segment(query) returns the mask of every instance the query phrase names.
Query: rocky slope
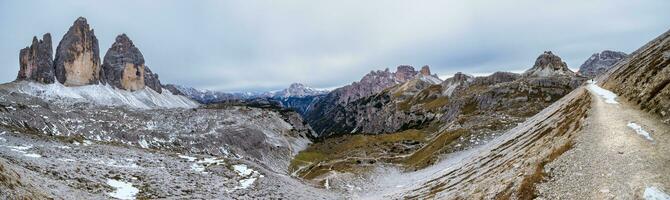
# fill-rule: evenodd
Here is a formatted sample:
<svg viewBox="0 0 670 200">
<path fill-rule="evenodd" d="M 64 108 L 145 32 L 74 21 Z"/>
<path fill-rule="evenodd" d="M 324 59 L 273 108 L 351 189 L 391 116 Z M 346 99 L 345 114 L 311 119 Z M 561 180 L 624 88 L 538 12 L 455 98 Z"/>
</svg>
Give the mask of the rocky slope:
<svg viewBox="0 0 670 200">
<path fill-rule="evenodd" d="M 634 52 L 627 58 L 619 62 L 610 71 L 598 79 L 604 87 L 609 89 L 618 94 L 630 102 L 637 105 L 642 109 L 658 116 L 666 123 L 670 123 L 670 31 L 664 33 L 644 46 Z"/>
<path fill-rule="evenodd" d="M 396 72 L 391 72 L 387 69 L 383 71 L 372 71 L 364 76 L 360 81 L 334 90 L 322 97 L 320 97 L 309 107 L 304 115 L 309 124 L 313 126 L 319 135 L 323 136 L 350 132 L 353 128 L 351 120 L 356 120 L 347 114 L 352 110 L 346 110 L 347 105 L 351 102 L 374 95 L 392 86 L 404 83 L 419 77 L 430 77 L 429 80 L 440 80 L 434 75 L 422 75 L 416 76 L 421 73 L 416 71 L 410 66 L 398 66 Z M 429 74 L 429 69 L 426 65 L 424 72 Z M 425 80 L 419 80 L 415 82 L 425 83 Z"/>
<path fill-rule="evenodd" d="M 595 53 L 584 62 L 580 67 L 578 72 L 580 75 L 585 76 L 589 78 L 593 78 L 604 73 L 612 67 L 619 61 L 627 57 L 627 54 L 622 52 L 607 50 L 605 50 L 599 53 Z"/>
<path fill-rule="evenodd" d="M 32 46 L 21 49 L 19 57 L 20 69 L 16 80 L 28 80 L 48 84 L 53 83 L 55 78 L 52 56 L 53 55 L 52 46 L 51 35 L 47 33 L 43 35 L 42 40 L 38 40 L 37 37 L 33 37 Z"/>
<path fill-rule="evenodd" d="M 346 96 L 346 92 L 337 89 L 316 102 L 311 110 L 304 114 L 307 120 L 321 137 L 351 133 L 365 133 L 372 134 L 397 132 L 409 129 L 420 129 L 450 123 L 461 116 L 476 113 L 481 117 L 485 111 L 494 119 L 501 116 L 492 116 L 502 113 L 509 113 L 510 117 L 521 119 L 534 114 L 554 101 L 576 88 L 584 79 L 576 76 L 559 57 L 550 52 L 546 52 L 539 56 L 534 66 L 525 73 L 523 77 L 512 73 L 499 72 L 487 77 L 473 77 L 459 73 L 441 83 L 433 80 L 433 76 L 419 75 L 400 84 L 388 87 L 377 93 L 349 102 L 337 102 Z M 367 75 L 364 79 L 370 79 Z"/>
<path fill-rule="evenodd" d="M 141 198 L 314 198 L 335 197 L 330 192 L 324 191 L 313 194 L 307 191 L 310 187 L 286 176 L 290 159 L 309 144 L 310 127 L 304 123 L 298 114 L 278 107 L 259 108 L 251 105 L 211 105 L 196 109 L 156 109 L 149 111 L 87 103 L 69 104 L 54 104 L 32 95 L 14 91 L 15 83 L 0 85 L 0 166 L 11 166 L 7 180 L 1 182 L 13 185 L 8 187 L 25 188 L 33 193 L 17 191 L 12 197 L 42 195 L 52 198 L 83 198 L 106 199 L 113 195 L 114 189 L 109 180 L 129 183 L 138 190 L 134 197 Z M 16 171 L 21 178 L 11 175 Z M 14 186 L 18 180 L 23 185 Z"/>
</svg>

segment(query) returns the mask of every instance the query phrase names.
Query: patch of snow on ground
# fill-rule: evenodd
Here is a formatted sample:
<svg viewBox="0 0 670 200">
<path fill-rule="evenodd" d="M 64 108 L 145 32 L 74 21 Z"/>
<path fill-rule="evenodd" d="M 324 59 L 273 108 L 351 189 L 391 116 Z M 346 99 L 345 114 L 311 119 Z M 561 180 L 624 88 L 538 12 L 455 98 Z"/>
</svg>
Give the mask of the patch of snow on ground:
<svg viewBox="0 0 670 200">
<path fill-rule="evenodd" d="M 146 140 L 142 139 L 143 140 L 139 140 L 138 143 L 142 148 L 148 148 L 149 146 Z"/>
<path fill-rule="evenodd" d="M 246 176 L 250 175 L 255 171 L 253 170 L 248 168 L 246 165 L 242 164 L 237 164 L 239 165 L 233 165 L 233 169 L 240 175 L 242 176 Z"/>
<path fill-rule="evenodd" d="M 653 141 L 653 139 L 648 132 L 644 130 L 641 126 L 633 122 L 629 122 L 627 125 L 628 127 L 632 129 L 638 134 L 644 137 L 648 140 Z"/>
<path fill-rule="evenodd" d="M 240 186 L 237 186 L 233 189 L 245 189 L 251 186 L 256 181 L 258 177 L 263 177 L 260 173 L 248 167 L 247 165 L 243 164 L 236 164 L 238 165 L 233 165 L 233 168 L 236 173 L 241 176 L 245 178 L 239 180 Z"/>
<path fill-rule="evenodd" d="M 40 155 L 35 153 L 31 153 L 25 152 L 28 150 L 32 148 L 32 146 L 30 145 L 26 146 L 5 146 L 8 148 L 13 151 L 18 152 L 22 154 L 27 157 L 38 158 L 43 157 Z"/>
<path fill-rule="evenodd" d="M 139 193 L 139 189 L 136 188 L 130 183 L 125 182 L 111 179 L 107 179 L 107 184 L 112 187 L 116 189 L 114 192 L 106 193 L 110 196 L 118 199 L 122 199 L 126 200 L 131 199 L 135 199 L 135 194 Z"/>
<path fill-rule="evenodd" d="M 184 155 L 178 155 L 179 158 L 187 159 L 189 162 L 192 162 L 196 160 L 198 158 Z"/>
<path fill-rule="evenodd" d="M 669 195 L 665 193 L 661 190 L 655 187 L 647 187 L 644 192 L 644 199 L 647 200 L 670 200 L 670 195 Z"/>
<path fill-rule="evenodd" d="M 604 89 L 597 85 L 596 86 L 596 82 L 590 80 L 586 82 L 588 83 L 587 89 L 595 93 L 604 99 L 606 103 L 611 104 L 618 104 L 617 100 L 616 102 L 617 95 L 614 93 L 608 90 Z"/>
<path fill-rule="evenodd" d="M 114 88 L 110 85 L 90 85 L 74 87 L 67 87 L 57 82 L 53 84 L 43 84 L 24 81 L 16 83 L 16 88 L 17 92 L 28 94 L 47 100 L 51 100 L 63 103 L 67 103 L 88 102 L 100 105 L 115 106 L 127 106 L 133 108 L 143 109 L 164 108 L 194 108 L 200 105 L 196 102 L 184 96 L 171 94 L 166 88 L 162 93 L 158 93 L 149 88 L 136 91 L 128 91 Z"/>
</svg>

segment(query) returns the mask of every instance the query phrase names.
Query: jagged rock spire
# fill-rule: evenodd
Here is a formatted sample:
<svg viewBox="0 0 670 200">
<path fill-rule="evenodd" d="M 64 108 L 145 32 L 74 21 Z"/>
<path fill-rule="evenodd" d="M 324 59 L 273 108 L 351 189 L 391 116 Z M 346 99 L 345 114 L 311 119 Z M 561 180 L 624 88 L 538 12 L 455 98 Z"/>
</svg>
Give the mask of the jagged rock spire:
<svg viewBox="0 0 670 200">
<path fill-rule="evenodd" d="M 52 56 L 53 52 L 50 32 L 43 35 L 42 40 L 38 40 L 37 37 L 33 37 L 31 46 L 21 49 L 19 57 L 20 69 L 16 80 L 29 80 L 48 84 L 54 82 L 54 70 Z"/>
<path fill-rule="evenodd" d="M 104 75 L 101 69 L 98 42 L 93 30 L 90 27 L 85 18 L 79 17 L 73 24 L 58 45 L 54 61 L 55 73 L 57 80 L 61 83 L 67 86 L 77 86 L 93 84 L 104 82 Z"/>
</svg>

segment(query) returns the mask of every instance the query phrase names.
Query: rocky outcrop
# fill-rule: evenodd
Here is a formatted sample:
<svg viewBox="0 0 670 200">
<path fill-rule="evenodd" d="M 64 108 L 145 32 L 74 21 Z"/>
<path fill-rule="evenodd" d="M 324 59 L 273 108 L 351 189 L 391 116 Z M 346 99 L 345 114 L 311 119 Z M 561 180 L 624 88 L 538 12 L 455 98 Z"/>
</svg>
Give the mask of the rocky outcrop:
<svg viewBox="0 0 670 200">
<path fill-rule="evenodd" d="M 162 85 L 159 79 L 159 76 L 151 71 L 148 66 L 145 66 L 145 77 L 144 75 L 145 86 L 150 88 L 159 93 L 162 93 Z"/>
<path fill-rule="evenodd" d="M 578 73 L 583 76 L 590 78 L 593 78 L 603 73 L 612 67 L 619 61 L 627 57 L 627 54 L 622 52 L 606 50 L 599 53 L 595 53 L 580 66 Z"/>
<path fill-rule="evenodd" d="M 410 66 L 402 65 L 397 67 L 396 72 L 390 72 L 388 68 L 382 71 L 381 70 L 373 71 L 367 74 L 359 81 L 332 91 L 326 95 L 315 100 L 310 107 L 307 108 L 304 114 L 305 120 L 313 127 L 320 137 L 338 133 L 345 133 L 349 132 L 354 128 L 348 125 L 355 124 L 350 120 L 355 120 L 352 115 L 348 114 L 351 110 L 348 111 L 345 109 L 349 103 L 374 95 L 390 87 L 403 83 L 416 77 L 420 73 Z"/>
<path fill-rule="evenodd" d="M 543 77 L 561 75 L 573 76 L 576 74 L 569 69 L 566 63 L 562 61 L 562 60 L 559 56 L 555 55 L 550 51 L 546 51 L 538 57 L 533 67 L 525 72 L 523 76 L 538 76 Z"/>
<path fill-rule="evenodd" d="M 634 52 L 627 58 L 619 62 L 610 70 L 599 79 L 604 87 L 609 89 L 632 103 L 637 104 L 641 109 L 657 115 L 666 123 L 670 123 L 670 31 L 668 31 Z"/>
<path fill-rule="evenodd" d="M 472 82 L 475 78 L 474 76 L 461 73 L 462 72 L 458 72 L 452 77 L 447 79 L 441 83 L 442 89 L 442 95 L 447 96 L 447 97 L 452 95 L 454 91 L 455 91 L 460 87 L 465 86 L 470 82 Z"/>
<path fill-rule="evenodd" d="M 94 34 L 94 32 L 89 26 L 85 18 L 80 17 L 73 24 L 60 42 L 57 48 L 54 62 L 56 78 L 61 83 L 67 86 L 79 86 L 100 83 L 103 79 L 104 75 L 101 69 L 99 52 L 98 41 Z"/>
<path fill-rule="evenodd" d="M 109 49 L 106 54 L 102 65 L 107 83 L 117 88 L 133 91 L 143 89 L 145 86 L 145 62 L 143 56 L 137 47 L 135 47 L 133 43 L 124 33 L 116 37 L 116 40 Z"/>
<path fill-rule="evenodd" d="M 52 56 L 53 52 L 52 47 L 51 35 L 47 33 L 43 35 L 42 40 L 38 40 L 37 37 L 33 37 L 32 45 L 21 50 L 19 58 L 20 68 L 17 78 L 17 80 L 29 80 L 47 84 L 54 83 L 54 70 Z"/>
</svg>

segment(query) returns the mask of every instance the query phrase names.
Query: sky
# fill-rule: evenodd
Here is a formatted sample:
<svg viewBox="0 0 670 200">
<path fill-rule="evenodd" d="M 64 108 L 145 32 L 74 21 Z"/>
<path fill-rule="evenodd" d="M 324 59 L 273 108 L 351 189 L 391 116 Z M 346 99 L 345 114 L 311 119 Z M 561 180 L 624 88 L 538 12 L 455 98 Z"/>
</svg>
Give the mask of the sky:
<svg viewBox="0 0 670 200">
<path fill-rule="evenodd" d="M 531 67 L 539 54 L 548 49 L 561 57 L 574 71 L 593 53 L 608 49 L 630 53 L 670 28 L 670 0 L 592 0 L 543 1 L 539 0 L 495 1 L 472 0 L 454 1 L 339 0 L 334 1 L 292 0 L 279 1 L 267 0 L 212 1 L 132 0 L 98 1 L 70 0 L 0 0 L 0 83 L 14 80 L 19 69 L 18 56 L 20 49 L 30 45 L 33 36 L 52 33 L 54 51 L 59 41 L 78 16 L 87 17 L 99 41 L 101 60 L 118 34 L 126 33 L 140 50 L 152 71 L 159 74 L 161 81 L 204 89 L 227 91 L 264 91 L 284 88 L 295 81 L 317 88 L 329 88 L 345 85 L 357 80 L 372 70 L 394 69 L 399 65 L 411 65 L 418 69 L 424 65 L 430 65 L 432 72 L 446 78 L 457 72 L 481 75 L 498 71 L 521 72 Z"/>
</svg>

